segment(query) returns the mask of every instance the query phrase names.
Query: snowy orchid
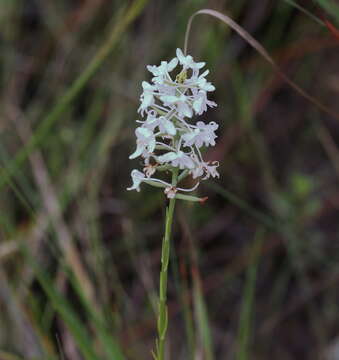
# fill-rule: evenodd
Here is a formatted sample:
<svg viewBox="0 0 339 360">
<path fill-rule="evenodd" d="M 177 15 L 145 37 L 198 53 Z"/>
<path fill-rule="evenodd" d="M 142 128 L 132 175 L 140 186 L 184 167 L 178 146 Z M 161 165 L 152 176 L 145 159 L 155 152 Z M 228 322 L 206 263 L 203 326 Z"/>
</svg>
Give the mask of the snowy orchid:
<svg viewBox="0 0 339 360">
<path fill-rule="evenodd" d="M 220 177 L 217 170 L 218 162 L 205 162 L 202 157 L 200 149 L 203 147 L 214 146 L 217 136 L 215 132 L 219 126 L 214 122 L 205 123 L 201 121 L 193 123 L 191 119 L 196 115 L 201 115 L 210 107 L 215 107 L 216 103 L 207 98 L 207 94 L 214 91 L 215 87 L 205 79 L 209 72 L 208 69 L 199 75 L 199 70 L 205 66 L 205 62 L 195 62 L 192 56 L 183 54 L 181 50 L 177 49 L 175 58 L 168 62 L 163 60 L 159 66 L 150 65 L 146 66 L 153 76 L 151 83 L 144 81 L 142 83 L 143 92 L 140 97 L 141 102 L 138 111 L 145 119 L 136 121 L 141 125 L 135 130 L 136 138 L 136 151 L 128 158 L 133 159 L 141 156 L 144 161 L 143 172 L 135 169 L 131 173 L 133 185 L 126 190 L 140 191 L 140 184 L 144 182 L 154 186 L 163 187 L 168 198 L 177 197 L 180 192 L 188 192 L 196 189 L 200 181 L 211 177 Z M 185 176 L 189 175 L 198 180 L 192 188 L 184 188 L 178 187 L 170 181 L 166 181 L 151 177 L 158 171 L 175 173 L 180 182 Z M 175 76 L 171 74 L 178 64 L 182 65 Z"/>
</svg>

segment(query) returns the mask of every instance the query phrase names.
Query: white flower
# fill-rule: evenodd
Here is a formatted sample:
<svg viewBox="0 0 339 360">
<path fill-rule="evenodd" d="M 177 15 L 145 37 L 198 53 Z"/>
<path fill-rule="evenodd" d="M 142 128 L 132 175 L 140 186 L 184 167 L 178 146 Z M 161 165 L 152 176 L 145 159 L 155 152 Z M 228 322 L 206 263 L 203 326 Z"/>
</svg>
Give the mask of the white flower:
<svg viewBox="0 0 339 360">
<path fill-rule="evenodd" d="M 203 143 L 203 141 L 201 137 L 201 131 L 197 128 L 192 131 L 186 133 L 182 135 L 182 139 L 184 140 L 184 146 L 191 146 L 196 145 L 197 147 L 201 147 Z"/>
<path fill-rule="evenodd" d="M 195 165 L 191 157 L 187 155 L 183 152 L 182 151 L 178 151 L 177 154 L 177 158 L 172 161 L 172 165 L 175 167 L 179 167 L 181 169 L 186 169 L 184 168 L 190 169 L 194 168 Z"/>
<path fill-rule="evenodd" d="M 184 146 L 191 146 L 195 145 L 199 148 L 203 146 L 205 143 L 205 147 L 210 145 L 214 146 L 215 144 L 215 138 L 217 138 L 217 136 L 214 131 L 218 128 L 218 125 L 214 122 L 210 122 L 209 124 L 205 124 L 204 122 L 199 121 L 198 123 L 197 121 L 197 126 L 194 130 L 183 135 L 182 134 L 182 138 L 184 141 Z"/>
<path fill-rule="evenodd" d="M 198 82 L 197 80 L 197 85 L 198 85 L 200 89 L 205 91 L 210 92 L 215 90 L 215 87 L 209 82 L 204 78 L 199 78 Z"/>
<path fill-rule="evenodd" d="M 146 150 L 150 153 L 154 151 L 156 143 L 155 137 L 153 133 L 153 132 L 146 128 L 142 127 L 138 127 L 135 131 L 135 133 L 137 137 L 137 147 L 134 153 L 129 156 L 130 159 L 133 159 L 139 156 Z"/>
<path fill-rule="evenodd" d="M 143 81 L 142 84 L 143 90 L 144 90 L 140 98 L 141 102 L 141 104 L 138 110 L 139 111 L 140 111 L 142 115 L 144 111 L 150 106 L 154 104 L 154 91 L 156 90 L 156 86 L 152 85 L 145 81 Z"/>
<path fill-rule="evenodd" d="M 204 179 L 206 179 L 210 177 L 211 175 L 214 179 L 215 177 L 219 178 L 220 176 L 217 170 L 215 169 L 219 166 L 219 162 L 215 161 L 211 163 L 211 165 L 208 164 L 211 162 L 205 163 L 204 164 L 204 168 L 206 172 L 206 175 Z"/>
<path fill-rule="evenodd" d="M 208 179 L 211 175 L 213 178 L 218 177 L 219 179 L 219 174 L 217 170 L 216 169 L 219 165 L 220 164 L 216 161 L 212 162 L 197 161 L 197 165 L 194 169 L 190 170 L 190 174 L 192 175 L 193 179 L 195 179 L 204 175 L 206 175 L 201 179 L 203 180 Z"/>
<path fill-rule="evenodd" d="M 176 105 L 176 109 L 180 117 L 187 117 L 191 118 L 193 114 L 192 109 L 188 101 L 188 97 L 183 94 L 179 96 L 168 95 L 162 96 L 161 95 L 160 100 L 164 102 L 165 106 L 171 106 Z"/>
<path fill-rule="evenodd" d="M 154 112 L 150 112 L 147 117 L 146 121 L 145 121 L 143 126 L 147 128 L 153 132 L 156 127 L 158 127 L 160 132 L 163 134 L 167 134 L 171 136 L 175 136 L 177 131 L 173 123 L 164 116 L 157 117 Z"/>
<path fill-rule="evenodd" d="M 200 115 L 204 112 L 207 111 L 207 106 L 214 107 L 218 105 L 214 102 L 207 99 L 206 91 L 202 90 L 200 90 L 195 97 L 193 104 L 193 108 L 195 112 L 199 115 Z"/>
<path fill-rule="evenodd" d="M 160 116 L 158 120 L 159 124 L 158 126 L 161 133 L 163 133 L 174 136 L 175 134 L 176 136 L 176 129 L 172 122 L 165 117 L 164 116 Z"/>
<path fill-rule="evenodd" d="M 208 124 L 203 123 L 205 122 L 200 121 L 198 123 L 197 121 L 197 126 L 200 131 L 202 134 L 202 136 L 201 137 L 206 146 L 212 145 L 213 147 L 215 144 L 215 138 L 217 138 L 217 136 L 215 133 L 219 126 L 215 122 L 211 122 Z"/>
<path fill-rule="evenodd" d="M 184 168 L 190 169 L 194 168 L 195 165 L 191 157 L 181 151 L 177 151 L 179 152 L 169 152 L 165 154 L 158 157 L 158 161 L 161 163 L 166 163 L 170 162 L 173 167 L 179 167 L 179 169 L 186 169 Z"/>
<path fill-rule="evenodd" d="M 205 66 L 206 63 L 204 62 L 195 63 L 191 55 L 186 56 L 185 57 L 181 49 L 177 48 L 176 53 L 178 59 L 181 65 L 183 65 L 184 70 L 186 70 L 188 68 L 195 69 L 193 70 L 200 69 Z"/>
<path fill-rule="evenodd" d="M 154 76 L 152 80 L 154 83 L 159 84 L 163 84 L 164 80 L 168 77 L 169 77 L 169 72 L 170 72 L 176 67 L 178 63 L 178 59 L 177 58 L 173 58 L 169 63 L 166 61 L 162 61 L 160 66 L 148 65 L 147 68 Z"/>
<path fill-rule="evenodd" d="M 132 169 L 131 175 L 133 183 L 134 184 L 130 187 L 126 189 L 129 190 L 136 190 L 138 193 L 140 190 L 140 184 L 144 181 L 145 177 L 145 175 L 141 172 L 138 170 L 134 169 L 133 171 Z"/>
</svg>

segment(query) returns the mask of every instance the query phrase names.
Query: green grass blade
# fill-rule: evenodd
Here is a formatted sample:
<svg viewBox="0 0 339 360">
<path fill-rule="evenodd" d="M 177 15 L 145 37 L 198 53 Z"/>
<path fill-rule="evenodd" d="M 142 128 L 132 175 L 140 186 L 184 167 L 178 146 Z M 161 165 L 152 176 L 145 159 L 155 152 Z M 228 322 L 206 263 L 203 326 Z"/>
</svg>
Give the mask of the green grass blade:
<svg viewBox="0 0 339 360">
<path fill-rule="evenodd" d="M 74 276 L 68 272 L 68 278 L 71 282 L 83 306 L 91 321 L 91 325 L 97 335 L 98 338 L 101 343 L 106 354 L 111 358 L 115 360 L 124 360 L 124 356 L 117 341 L 116 342 L 114 338 L 107 328 L 104 317 L 100 314 L 96 312 L 86 298 L 81 286 Z"/>
<path fill-rule="evenodd" d="M 78 346 L 80 351 L 83 355 L 86 360 L 100 360 L 93 350 L 93 346 L 90 334 L 89 334 L 84 325 L 80 320 L 76 313 L 67 301 L 52 284 L 53 282 L 48 275 L 44 272 L 37 268 L 36 264 L 34 265 L 36 272 L 37 278 L 56 311 L 61 317 L 64 321 L 67 326 L 74 337 L 74 339 Z"/>
<path fill-rule="evenodd" d="M 192 309 L 190 305 L 189 292 L 189 288 L 187 275 L 187 265 L 182 258 L 180 266 L 175 246 L 171 246 L 172 258 L 172 267 L 173 277 L 175 281 L 175 285 L 177 293 L 179 296 L 180 301 L 183 314 L 183 318 L 185 327 L 186 337 L 186 346 L 188 350 L 188 360 L 194 360 L 195 356 L 195 337 L 193 315 Z"/>
<path fill-rule="evenodd" d="M 210 326 L 208 314 L 207 309 L 204 298 L 200 280 L 196 274 L 193 280 L 194 281 L 193 300 L 195 309 L 198 328 L 204 351 L 204 355 L 205 355 L 204 359 L 209 360 L 214 360 L 213 349 L 213 343 Z"/>
<path fill-rule="evenodd" d="M 35 147 L 37 147 L 46 136 L 51 129 L 53 125 L 68 108 L 73 101 L 85 87 L 89 81 L 99 69 L 111 53 L 119 41 L 122 34 L 130 23 L 139 15 L 148 1 L 149 0 L 136 0 L 130 7 L 125 14 L 114 26 L 110 36 L 108 39 L 99 50 L 96 55 L 81 75 L 79 76 L 56 104 L 51 111 L 42 121 L 35 133 L 25 147 L 21 149 L 9 165 L 6 172 L 1 170 L 0 175 L 0 190 L 17 171 Z"/>
<path fill-rule="evenodd" d="M 243 302 L 241 309 L 239 325 L 238 340 L 238 347 L 236 356 L 236 360 L 246 360 L 250 358 L 249 346 L 250 346 L 251 325 L 252 319 L 254 302 L 255 292 L 256 279 L 258 263 L 258 258 L 260 251 L 262 243 L 263 237 L 263 231 L 258 231 L 256 235 L 254 244 L 251 250 L 251 260 L 247 271 L 246 282 L 244 291 Z"/>
<path fill-rule="evenodd" d="M 217 183 L 210 182 L 206 185 L 224 198 L 231 203 L 235 205 L 247 213 L 252 217 L 268 228 L 280 231 L 278 226 L 272 217 L 261 212 L 257 210 L 250 206 L 247 202 L 231 192 L 217 184 Z"/>
</svg>

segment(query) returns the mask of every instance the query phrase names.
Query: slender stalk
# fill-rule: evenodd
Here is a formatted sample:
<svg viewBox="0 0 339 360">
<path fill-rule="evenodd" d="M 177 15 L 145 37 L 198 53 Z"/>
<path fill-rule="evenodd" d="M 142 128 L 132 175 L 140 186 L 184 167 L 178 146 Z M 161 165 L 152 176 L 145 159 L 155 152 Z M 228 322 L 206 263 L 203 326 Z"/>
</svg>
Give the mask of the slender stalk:
<svg viewBox="0 0 339 360">
<path fill-rule="evenodd" d="M 162 244 L 161 262 L 161 266 L 159 288 L 159 310 L 157 326 L 158 330 L 158 337 L 156 343 L 156 353 L 155 360 L 164 360 L 165 348 L 165 341 L 167 329 L 168 321 L 167 298 L 167 287 L 168 269 L 170 253 L 170 242 L 172 225 L 173 221 L 173 217 L 175 205 L 175 197 L 169 200 L 169 205 L 166 210 L 165 232 Z M 177 184 L 178 174 L 178 170 L 174 169 L 172 176 L 172 186 L 175 186 Z"/>
</svg>

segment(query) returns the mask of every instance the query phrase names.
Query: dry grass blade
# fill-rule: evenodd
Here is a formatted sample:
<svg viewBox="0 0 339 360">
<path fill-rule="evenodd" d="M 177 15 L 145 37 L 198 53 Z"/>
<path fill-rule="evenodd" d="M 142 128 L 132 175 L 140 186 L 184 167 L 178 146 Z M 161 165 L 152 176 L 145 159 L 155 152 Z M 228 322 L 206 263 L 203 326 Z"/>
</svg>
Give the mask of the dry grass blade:
<svg viewBox="0 0 339 360">
<path fill-rule="evenodd" d="M 256 40 L 244 29 L 228 16 L 219 12 L 215 10 L 209 9 L 203 9 L 194 13 L 189 19 L 186 31 L 185 38 L 184 49 L 185 55 L 187 52 L 188 42 L 190 31 L 192 24 L 194 18 L 198 15 L 203 14 L 212 16 L 220 20 L 230 27 L 235 31 L 265 58 L 265 60 L 269 62 L 273 68 L 284 80 L 287 83 L 302 96 L 323 111 L 332 117 L 339 120 L 339 113 L 334 112 L 311 95 L 307 93 L 290 79 L 291 78 L 287 77 L 276 63 L 263 46 Z"/>
<path fill-rule="evenodd" d="M 0 173 L 0 188 L 10 181 L 10 179 L 17 171 L 21 164 L 25 162 L 31 152 L 40 144 L 51 129 L 53 125 L 68 108 L 97 72 L 112 52 L 119 41 L 123 32 L 138 16 L 146 5 L 148 0 L 137 0 L 132 3 L 123 16 L 119 17 L 118 22 L 115 23 L 107 39 L 99 49 L 87 67 L 78 77 L 68 89 L 60 98 L 41 122 L 34 134 L 23 148 L 18 153 L 5 170 Z"/>
<path fill-rule="evenodd" d="M 79 281 L 81 282 L 83 290 L 87 298 L 94 304 L 95 302 L 94 289 L 83 264 L 73 243 L 72 235 L 65 222 L 63 217 L 62 210 L 59 203 L 58 197 L 51 180 L 41 152 L 37 150 L 29 154 L 29 160 L 31 164 L 34 177 L 40 191 L 44 207 L 54 227 L 58 237 L 60 246 L 63 250 L 68 263 Z M 28 121 L 20 111 L 14 105 L 8 107 L 8 115 L 15 125 L 19 135 L 25 146 L 27 143 L 28 139 L 32 138 L 32 131 L 28 125 Z"/>
<path fill-rule="evenodd" d="M 285 2 L 293 6 L 310 18 L 319 24 L 319 25 L 324 26 L 324 22 L 318 17 L 313 14 L 304 7 L 295 2 L 296 1 L 290 0 L 285 0 Z"/>
<path fill-rule="evenodd" d="M 40 340 L 37 336 L 22 306 L 17 300 L 12 290 L 8 279 L 2 267 L 0 267 L 0 281 L 1 285 L 0 292 L 0 305 L 1 311 L 0 316 L 1 324 L 4 320 L 1 315 L 7 314 L 11 323 L 16 332 L 16 343 L 19 349 L 30 359 L 42 357 L 44 352 Z M 0 359 L 12 359 L 9 355 L 6 357 L 0 352 Z"/>
</svg>

